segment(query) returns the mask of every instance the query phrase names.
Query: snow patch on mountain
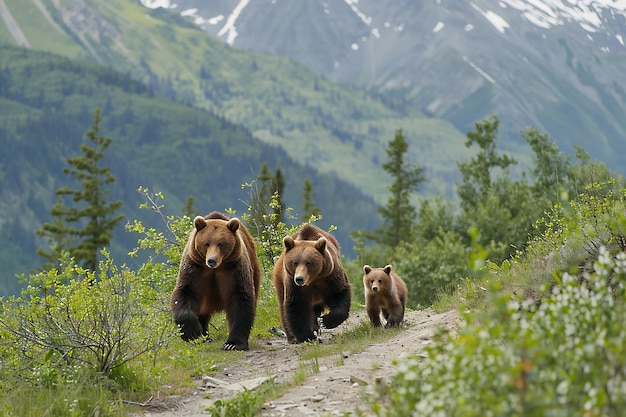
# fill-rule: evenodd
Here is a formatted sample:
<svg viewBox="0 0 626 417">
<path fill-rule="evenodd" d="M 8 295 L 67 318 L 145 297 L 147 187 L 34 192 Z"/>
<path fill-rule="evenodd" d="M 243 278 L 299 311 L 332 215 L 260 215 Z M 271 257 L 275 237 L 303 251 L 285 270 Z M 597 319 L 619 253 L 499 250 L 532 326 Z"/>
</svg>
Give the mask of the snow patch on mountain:
<svg viewBox="0 0 626 417">
<path fill-rule="evenodd" d="M 474 3 L 470 3 L 472 7 L 485 17 L 500 33 L 505 33 L 505 30 L 510 27 L 510 26 L 506 20 L 494 12 L 490 10 L 484 11 Z"/>
<path fill-rule="evenodd" d="M 197 25 L 201 25 L 205 23 L 206 23 L 207 19 L 203 18 L 202 16 L 198 15 L 198 11 L 200 11 L 196 8 L 192 8 L 190 9 L 184 10 L 179 14 L 183 17 L 190 19 Z"/>
<path fill-rule="evenodd" d="M 361 12 L 357 6 L 358 0 L 344 0 L 345 2 L 360 19 L 368 26 L 370 26 L 372 21 L 372 18 L 368 16 Z"/>
<path fill-rule="evenodd" d="M 177 4 L 173 3 L 169 0 L 140 0 L 141 4 L 146 7 L 149 8 L 153 9 L 162 8 L 168 9 L 169 8 L 176 8 Z"/>
<path fill-rule="evenodd" d="M 238 34 L 235 24 L 238 17 L 248 4 L 250 0 L 240 0 L 227 19 L 225 24 L 222 28 L 218 33 L 217 36 L 220 37 L 227 33 L 227 38 L 226 42 L 232 46 Z"/>
<path fill-rule="evenodd" d="M 566 22 L 576 22 L 585 30 L 592 33 L 603 29 L 603 13 L 606 12 L 612 16 L 619 15 L 626 17 L 626 0 L 517 0 L 501 0 L 500 4 L 502 8 L 510 7 L 521 12 L 522 17 L 533 24 L 542 28 L 548 29 L 554 26 L 562 25 Z"/>
<path fill-rule="evenodd" d="M 467 56 L 463 56 L 463 60 L 469 64 L 471 68 L 472 68 L 477 72 L 489 82 L 493 84 L 496 84 L 496 80 L 485 71 L 469 59 Z"/>
</svg>

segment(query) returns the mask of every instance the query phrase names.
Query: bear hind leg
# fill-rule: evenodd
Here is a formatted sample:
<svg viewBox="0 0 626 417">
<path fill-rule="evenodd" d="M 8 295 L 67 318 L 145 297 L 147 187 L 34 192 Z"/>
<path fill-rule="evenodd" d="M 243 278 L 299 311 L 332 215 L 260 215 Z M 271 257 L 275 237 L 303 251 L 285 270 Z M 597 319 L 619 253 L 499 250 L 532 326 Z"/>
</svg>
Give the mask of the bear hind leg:
<svg viewBox="0 0 626 417">
<path fill-rule="evenodd" d="M 386 321 L 385 328 L 398 327 L 401 325 L 404 317 L 404 308 L 400 305 L 394 306 L 388 311 L 386 311 L 385 317 Z"/>
<path fill-rule="evenodd" d="M 201 326 L 202 332 L 202 336 L 206 338 L 206 340 L 204 341 L 210 342 L 212 341 L 209 336 L 208 329 L 208 325 L 210 321 L 211 317 L 211 315 L 203 315 L 201 314 L 198 319 L 199 322 Z"/>
<path fill-rule="evenodd" d="M 351 298 L 350 288 L 343 290 L 327 303 L 330 312 L 322 317 L 322 321 L 325 328 L 330 329 L 334 328 L 340 325 L 348 318 L 350 306 Z"/>
</svg>

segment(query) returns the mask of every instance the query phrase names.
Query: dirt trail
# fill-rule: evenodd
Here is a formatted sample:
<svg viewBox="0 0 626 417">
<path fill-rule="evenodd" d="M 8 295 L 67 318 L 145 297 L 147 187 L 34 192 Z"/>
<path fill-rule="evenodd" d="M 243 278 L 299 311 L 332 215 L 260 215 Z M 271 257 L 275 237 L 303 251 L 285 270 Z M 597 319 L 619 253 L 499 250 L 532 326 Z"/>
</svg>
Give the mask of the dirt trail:
<svg viewBox="0 0 626 417">
<path fill-rule="evenodd" d="M 319 372 L 309 377 L 302 383 L 285 392 L 282 396 L 266 403 L 264 409 L 258 415 L 265 417 L 293 417 L 327 415 L 343 415 L 354 413 L 362 402 L 362 393 L 374 384 L 387 382 L 396 373 L 391 361 L 406 354 L 417 354 L 422 352 L 431 339 L 435 330 L 439 327 L 454 329 L 458 322 L 458 313 L 454 311 L 437 314 L 430 309 L 406 312 L 406 326 L 403 331 L 383 343 L 369 345 L 363 351 L 356 353 L 344 352 L 343 357 L 336 355 L 319 359 L 319 363 L 314 365 L 312 360 L 301 359 L 296 346 L 287 344 L 286 339 L 277 337 L 268 341 L 266 346 L 254 347 L 239 360 L 228 365 L 213 376 L 198 381 L 198 389 L 189 397 L 175 401 L 170 399 L 166 402 L 152 401 L 139 416 L 154 417 L 172 417 L 177 416 L 198 417 L 210 415 L 206 410 L 216 399 L 228 399 L 238 394 L 245 387 L 250 390 L 273 376 L 276 382 L 290 381 L 301 365 L 319 367 Z M 333 336 L 345 331 L 367 319 L 365 312 L 352 312 L 349 321 L 336 329 L 324 331 L 321 336 L 322 341 L 327 341 Z M 159 405 L 165 406 L 166 410 L 149 407 Z"/>
</svg>

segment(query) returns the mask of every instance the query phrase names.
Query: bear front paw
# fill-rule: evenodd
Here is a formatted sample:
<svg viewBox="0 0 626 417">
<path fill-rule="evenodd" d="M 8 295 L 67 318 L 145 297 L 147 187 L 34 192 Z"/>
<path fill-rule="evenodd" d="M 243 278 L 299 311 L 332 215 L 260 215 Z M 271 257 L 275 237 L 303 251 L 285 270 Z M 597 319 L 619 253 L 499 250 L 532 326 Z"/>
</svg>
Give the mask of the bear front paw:
<svg viewBox="0 0 626 417">
<path fill-rule="evenodd" d="M 347 314 L 346 316 L 342 315 L 336 315 L 331 313 L 326 315 L 322 316 L 322 321 L 324 328 L 328 329 L 332 329 L 338 326 L 344 322 L 347 318 Z"/>
<path fill-rule="evenodd" d="M 203 332 L 201 325 L 196 321 L 189 321 L 179 325 L 179 332 L 182 339 L 186 341 L 190 341 L 201 338 L 204 336 L 208 336 Z"/>
<path fill-rule="evenodd" d="M 296 344 L 308 342 L 313 342 L 317 340 L 317 336 L 313 333 L 312 333 L 307 336 L 298 337 L 290 338 L 288 339 L 289 343 L 294 344 Z"/>
<path fill-rule="evenodd" d="M 246 351 L 249 349 L 248 344 L 247 342 L 242 342 L 240 343 L 227 341 L 222 345 L 221 350 L 230 351 Z"/>
<path fill-rule="evenodd" d="M 389 329 L 387 328 L 401 327 L 402 323 L 402 321 L 400 320 L 388 320 L 386 324 L 385 323 L 385 328 Z"/>
</svg>

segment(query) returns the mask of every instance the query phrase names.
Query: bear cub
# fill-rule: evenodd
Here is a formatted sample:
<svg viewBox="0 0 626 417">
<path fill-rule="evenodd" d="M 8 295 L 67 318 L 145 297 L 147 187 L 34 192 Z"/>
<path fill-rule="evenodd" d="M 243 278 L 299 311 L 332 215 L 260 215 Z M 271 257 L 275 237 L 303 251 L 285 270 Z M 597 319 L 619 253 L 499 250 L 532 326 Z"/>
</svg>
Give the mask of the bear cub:
<svg viewBox="0 0 626 417">
<path fill-rule="evenodd" d="M 227 350 L 247 350 L 249 336 L 254 320 L 261 279 L 261 270 L 252 236 L 239 219 L 230 217 L 218 212 L 213 212 L 208 215 L 195 217 L 194 226 L 182 255 L 176 286 L 171 296 L 171 309 L 174 320 L 179 326 L 182 338 L 187 341 L 208 335 L 208 323 L 214 313 L 224 311 L 226 315 L 229 331 L 228 339 L 220 349 Z"/>
<path fill-rule="evenodd" d="M 381 312 L 386 322 L 385 327 L 388 328 L 400 325 L 404 318 L 407 289 L 404 282 L 393 270 L 391 265 L 388 265 L 383 268 L 373 268 L 366 264 L 363 269 L 365 273 L 363 279 L 365 295 L 365 302 L 366 310 L 372 326 L 377 327 L 381 327 Z"/>
<path fill-rule="evenodd" d="M 286 236 L 283 241 L 284 249 L 274 267 L 273 278 L 280 310 L 281 325 L 290 343 L 299 343 L 316 340 L 319 327 L 317 318 L 321 317 L 324 328 L 336 328 L 348 318 L 351 299 L 351 288 L 347 275 L 341 262 L 340 248 L 336 239 L 327 232 L 313 225 L 305 225 L 292 236 Z"/>
</svg>

